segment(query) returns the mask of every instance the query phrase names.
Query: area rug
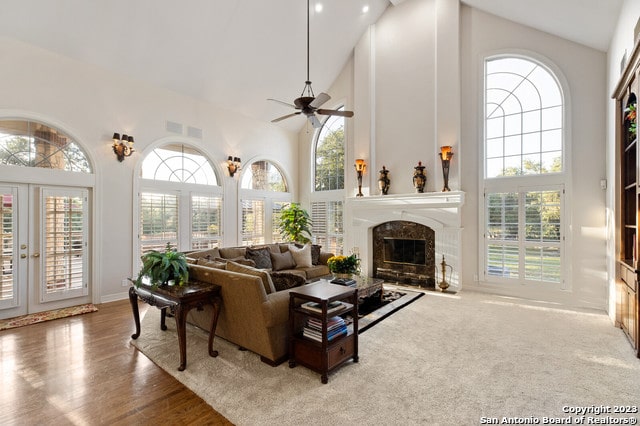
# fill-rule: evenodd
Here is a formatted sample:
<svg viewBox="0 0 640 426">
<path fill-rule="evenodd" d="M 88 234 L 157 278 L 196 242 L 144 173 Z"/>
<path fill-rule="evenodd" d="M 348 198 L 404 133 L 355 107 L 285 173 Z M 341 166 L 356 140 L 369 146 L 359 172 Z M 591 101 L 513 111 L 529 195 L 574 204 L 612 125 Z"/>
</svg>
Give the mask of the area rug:
<svg viewBox="0 0 640 426">
<path fill-rule="evenodd" d="M 382 299 L 382 303 L 378 302 L 379 293 L 368 298 L 359 306 L 359 334 L 365 331 L 371 327 L 424 295 L 424 293 L 404 289 L 400 290 L 391 290 L 385 289 Z"/>
<path fill-rule="evenodd" d="M 92 304 L 84 304 L 81 305 L 32 314 L 25 315 L 8 319 L 0 320 L 0 331 L 23 326 L 42 322 L 56 319 L 78 315 L 97 311 L 98 309 Z"/>
<path fill-rule="evenodd" d="M 551 304 L 465 292 L 454 295 L 428 291 L 423 296 L 370 329 L 359 337 L 359 363 L 348 362 L 329 374 L 329 382 L 322 385 L 319 374 L 301 366 L 290 368 L 286 362 L 274 368 L 262 363 L 258 355 L 217 338 L 213 342 L 220 355 L 214 359 L 207 353 L 207 333 L 188 325 L 186 370 L 178 372 L 179 354 L 174 321 L 167 321 L 168 331 L 159 330 L 159 309 L 149 308 L 143 318 L 140 337 L 132 343 L 154 362 L 198 395 L 235 425 L 333 425 L 346 424 L 369 425 L 469 425 L 499 422 L 505 417 L 517 424 L 532 418 L 542 424 L 544 417 L 556 419 L 570 417 L 574 425 L 580 416 L 565 412 L 566 407 L 637 406 L 640 393 L 640 363 L 621 330 L 614 327 L 604 312 L 585 312 L 559 309 Z M 620 415 L 633 420 L 637 421 L 637 414 Z M 609 414 L 591 416 L 602 421 Z"/>
</svg>

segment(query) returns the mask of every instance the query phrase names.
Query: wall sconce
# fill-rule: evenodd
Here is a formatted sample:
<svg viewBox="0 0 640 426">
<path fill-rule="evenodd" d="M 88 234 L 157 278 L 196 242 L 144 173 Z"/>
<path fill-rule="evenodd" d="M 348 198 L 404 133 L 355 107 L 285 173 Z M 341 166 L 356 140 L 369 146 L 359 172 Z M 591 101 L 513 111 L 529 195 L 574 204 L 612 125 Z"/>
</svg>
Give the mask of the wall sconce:
<svg viewBox="0 0 640 426">
<path fill-rule="evenodd" d="M 452 147 L 450 146 L 442 146 L 441 148 L 440 157 L 442 164 L 443 171 L 444 185 L 442 192 L 450 191 L 448 184 L 449 175 L 450 161 L 453 156 Z"/>
<path fill-rule="evenodd" d="M 238 157 L 228 156 L 227 162 L 229 173 L 229 174 L 232 178 L 236 172 L 240 170 L 241 166 L 241 159 Z"/>
<path fill-rule="evenodd" d="M 355 162 L 354 166 L 357 173 L 358 191 L 357 195 L 355 195 L 359 197 L 363 196 L 363 194 L 361 190 L 362 186 L 362 179 L 363 175 L 366 170 L 366 164 L 364 159 L 356 159 Z"/>
<path fill-rule="evenodd" d="M 134 151 L 135 153 L 134 147 L 133 149 L 134 140 L 133 136 L 129 136 L 124 133 L 121 138 L 119 133 L 114 133 L 112 138 L 113 140 L 113 150 L 116 155 L 119 162 L 123 161 L 125 157 L 130 157 Z"/>
</svg>

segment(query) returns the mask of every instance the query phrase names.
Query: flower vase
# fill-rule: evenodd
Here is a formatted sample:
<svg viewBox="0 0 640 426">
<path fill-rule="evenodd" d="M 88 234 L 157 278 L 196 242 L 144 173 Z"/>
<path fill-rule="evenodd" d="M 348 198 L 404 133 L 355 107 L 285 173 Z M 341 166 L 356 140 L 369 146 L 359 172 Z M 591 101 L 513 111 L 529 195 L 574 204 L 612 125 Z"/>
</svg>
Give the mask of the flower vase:
<svg viewBox="0 0 640 426">
<path fill-rule="evenodd" d="M 353 274 L 351 273 L 333 273 L 334 280 L 335 279 L 340 279 L 338 278 L 345 279 L 351 279 L 353 278 Z"/>
</svg>

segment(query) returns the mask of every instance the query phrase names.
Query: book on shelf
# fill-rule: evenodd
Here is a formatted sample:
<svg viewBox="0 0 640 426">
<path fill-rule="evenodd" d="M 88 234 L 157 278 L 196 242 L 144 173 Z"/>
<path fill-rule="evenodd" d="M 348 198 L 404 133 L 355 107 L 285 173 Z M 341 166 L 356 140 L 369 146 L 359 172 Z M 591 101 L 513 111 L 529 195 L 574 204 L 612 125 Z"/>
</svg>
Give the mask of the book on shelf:
<svg viewBox="0 0 640 426">
<path fill-rule="evenodd" d="M 302 308 L 311 311 L 321 313 L 322 311 L 322 304 L 315 302 L 306 302 L 301 305 Z M 335 301 L 327 304 L 327 313 L 332 313 L 339 310 L 344 306 L 343 302 L 339 301 Z"/>
<path fill-rule="evenodd" d="M 347 334 L 347 325 L 343 318 L 336 316 L 327 320 L 327 340 L 330 341 L 340 336 Z M 318 341 L 322 342 L 322 321 L 315 318 L 309 318 L 306 323 L 305 327 L 303 329 L 303 336 Z"/>
</svg>

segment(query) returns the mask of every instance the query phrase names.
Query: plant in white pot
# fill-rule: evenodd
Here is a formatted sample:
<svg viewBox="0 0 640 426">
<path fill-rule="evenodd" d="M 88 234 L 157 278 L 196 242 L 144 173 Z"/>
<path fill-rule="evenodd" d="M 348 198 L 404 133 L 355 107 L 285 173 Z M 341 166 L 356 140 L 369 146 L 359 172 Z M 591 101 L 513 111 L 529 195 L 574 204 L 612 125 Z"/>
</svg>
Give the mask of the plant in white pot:
<svg viewBox="0 0 640 426">
<path fill-rule="evenodd" d="M 152 250 L 146 253 L 141 257 L 143 264 L 136 280 L 136 286 L 143 284 L 144 278 L 147 277 L 150 284 L 154 286 L 161 285 L 167 285 L 172 283 L 182 285 L 188 281 L 189 273 L 185 254 L 174 249 L 173 250 L 168 242 L 163 252 Z"/>
</svg>

